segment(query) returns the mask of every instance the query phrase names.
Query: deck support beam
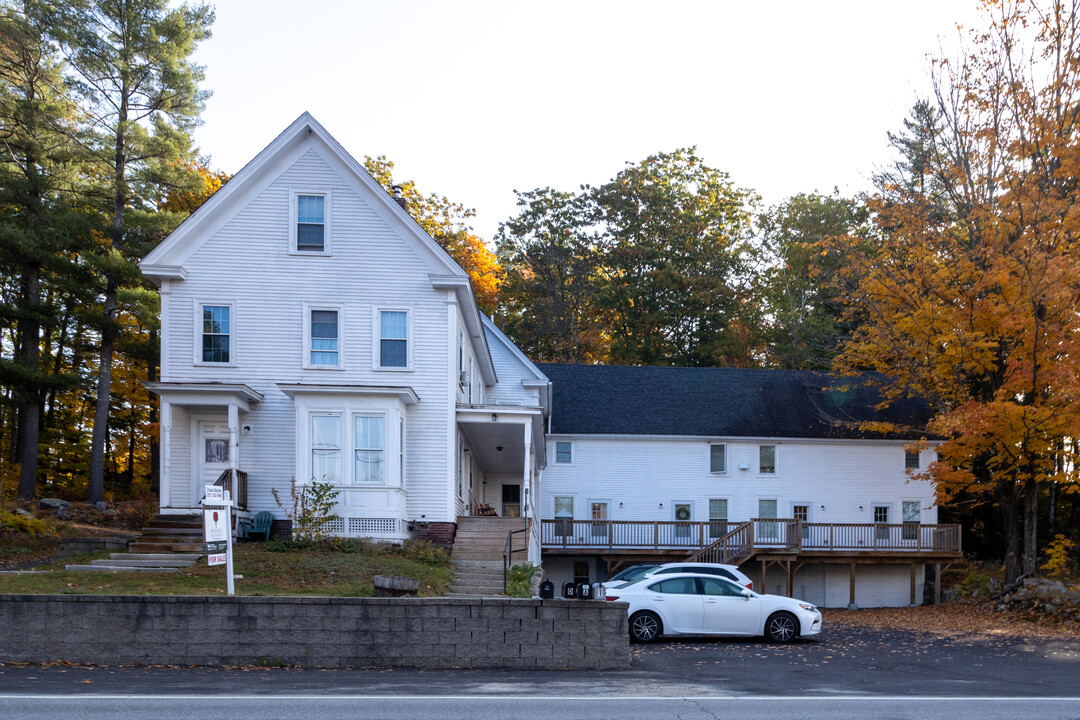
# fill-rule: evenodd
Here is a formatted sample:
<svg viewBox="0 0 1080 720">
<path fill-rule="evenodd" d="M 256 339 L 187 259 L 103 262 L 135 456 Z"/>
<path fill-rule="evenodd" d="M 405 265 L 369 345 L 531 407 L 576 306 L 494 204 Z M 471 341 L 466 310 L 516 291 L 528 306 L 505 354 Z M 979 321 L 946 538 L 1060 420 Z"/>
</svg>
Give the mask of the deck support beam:
<svg viewBox="0 0 1080 720">
<path fill-rule="evenodd" d="M 850 578 L 849 601 L 848 610 L 857 610 L 858 608 L 855 601 L 856 575 L 856 564 L 854 560 L 850 564 Z"/>
</svg>

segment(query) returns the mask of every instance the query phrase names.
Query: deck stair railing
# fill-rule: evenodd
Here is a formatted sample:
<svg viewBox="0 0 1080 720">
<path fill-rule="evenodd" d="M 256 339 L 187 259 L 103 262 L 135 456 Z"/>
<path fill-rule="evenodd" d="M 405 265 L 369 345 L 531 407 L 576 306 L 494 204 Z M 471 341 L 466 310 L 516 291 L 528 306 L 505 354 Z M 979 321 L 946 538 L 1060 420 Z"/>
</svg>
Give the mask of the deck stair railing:
<svg viewBox="0 0 1080 720">
<path fill-rule="evenodd" d="M 246 510 L 247 504 L 247 493 L 248 477 L 246 472 L 241 470 L 235 470 L 235 475 L 233 469 L 230 468 L 223 471 L 213 485 L 221 486 L 229 493 L 237 509 Z"/>
<path fill-rule="evenodd" d="M 732 530 L 711 544 L 689 557 L 687 562 L 704 562 L 730 564 L 737 565 L 749 558 L 753 553 L 752 526 L 750 522 L 744 522 L 739 524 Z"/>
</svg>

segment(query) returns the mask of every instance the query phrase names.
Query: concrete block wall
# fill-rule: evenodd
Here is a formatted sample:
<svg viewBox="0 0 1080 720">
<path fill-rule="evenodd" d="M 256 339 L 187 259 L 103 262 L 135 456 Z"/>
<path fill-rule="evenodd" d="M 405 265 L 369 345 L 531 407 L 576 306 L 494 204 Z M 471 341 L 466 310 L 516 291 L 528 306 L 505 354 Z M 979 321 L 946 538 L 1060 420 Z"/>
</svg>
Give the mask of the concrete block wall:
<svg viewBox="0 0 1080 720">
<path fill-rule="evenodd" d="M 0 605 L 0 662 L 68 662 L 113 665 L 140 663 L 208 666 L 277 664 L 310 667 L 366 667 L 604 669 L 630 667 L 626 603 L 613 602 L 487 598 L 429 598 L 166 597 L 34 595 L 2 595 Z"/>
</svg>

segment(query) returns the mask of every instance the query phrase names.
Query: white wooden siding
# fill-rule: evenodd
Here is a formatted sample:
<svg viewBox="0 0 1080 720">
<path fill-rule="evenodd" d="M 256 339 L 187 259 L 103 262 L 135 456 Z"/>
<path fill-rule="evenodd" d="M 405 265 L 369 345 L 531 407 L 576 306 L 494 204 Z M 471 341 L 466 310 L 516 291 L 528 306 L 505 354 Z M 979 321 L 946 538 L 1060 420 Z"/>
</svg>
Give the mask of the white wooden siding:
<svg viewBox="0 0 1080 720">
<path fill-rule="evenodd" d="M 904 471 L 904 442 L 764 440 L 760 442 L 727 440 L 727 472 L 715 474 L 709 472 L 709 442 L 703 439 L 655 438 L 600 438 L 552 435 L 548 442 L 549 463 L 544 475 L 542 518 L 553 518 L 552 496 L 574 496 L 576 519 L 587 519 L 587 498 L 606 498 L 611 500 L 610 520 L 672 520 L 673 502 L 693 502 L 693 521 L 708 521 L 709 498 L 727 498 L 729 521 L 742 521 L 758 516 L 759 499 L 777 499 L 779 517 L 791 517 L 792 503 L 810 503 L 810 522 L 845 523 L 873 523 L 872 505 L 885 500 L 893 504 L 890 520 L 900 522 L 901 500 L 919 500 L 922 504 L 922 523 L 936 523 L 937 515 L 931 483 L 911 479 Z M 758 445 L 776 444 L 776 474 L 758 473 Z M 571 464 L 555 463 L 555 442 L 571 441 L 573 456 Z M 922 457 L 924 467 L 933 451 L 926 451 Z M 748 464 L 748 470 L 738 469 L 741 462 Z"/>
<path fill-rule="evenodd" d="M 488 341 L 492 359 L 499 382 L 487 390 L 488 401 L 495 404 L 517 405 L 535 407 L 540 406 L 539 391 L 535 388 L 530 389 L 523 387 L 522 380 L 536 380 L 535 373 L 522 364 L 504 344 L 501 340 L 488 335 Z"/>
<path fill-rule="evenodd" d="M 451 435 L 447 426 L 450 381 L 447 360 L 447 292 L 432 289 L 427 275 L 437 271 L 397 232 L 352 183 L 339 176 L 320 148 L 313 146 L 198 248 L 184 263 L 189 279 L 170 283 L 171 296 L 164 322 L 168 327 L 164 381 L 244 383 L 265 396 L 263 401 L 241 417 L 241 424 L 253 427 L 241 437 L 241 468 L 249 472 L 249 509 L 279 512 L 269 492 L 272 486 L 286 492 L 295 466 L 296 417 L 292 401 L 279 390 L 276 383 L 368 384 L 412 387 L 421 401 L 407 410 L 407 516 L 435 521 L 448 521 L 445 459 Z M 332 257 L 290 254 L 290 188 L 323 187 L 332 190 Z M 233 367 L 195 365 L 196 300 L 209 297 L 236 302 L 232 333 Z M 304 303 L 342 305 L 340 338 L 342 369 L 303 369 Z M 373 312 L 380 306 L 410 307 L 413 370 L 409 371 L 374 371 Z M 191 471 L 181 467 L 190 450 L 179 438 L 180 418 L 173 433 L 173 491 L 187 482 Z"/>
</svg>

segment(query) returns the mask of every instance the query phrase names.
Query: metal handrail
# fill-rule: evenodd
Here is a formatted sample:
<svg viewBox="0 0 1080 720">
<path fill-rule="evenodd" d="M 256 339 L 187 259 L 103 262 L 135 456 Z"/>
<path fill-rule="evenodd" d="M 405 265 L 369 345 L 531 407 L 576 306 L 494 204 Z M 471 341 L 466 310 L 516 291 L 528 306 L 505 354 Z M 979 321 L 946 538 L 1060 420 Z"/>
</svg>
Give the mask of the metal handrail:
<svg viewBox="0 0 1080 720">
<path fill-rule="evenodd" d="M 506 577 L 510 568 L 510 560 L 513 553 L 527 552 L 527 548 L 517 549 L 511 549 L 513 535 L 527 532 L 527 529 L 514 530 L 508 531 L 503 553 L 504 566 L 503 581 L 503 594 L 506 594 L 507 581 Z"/>
</svg>

